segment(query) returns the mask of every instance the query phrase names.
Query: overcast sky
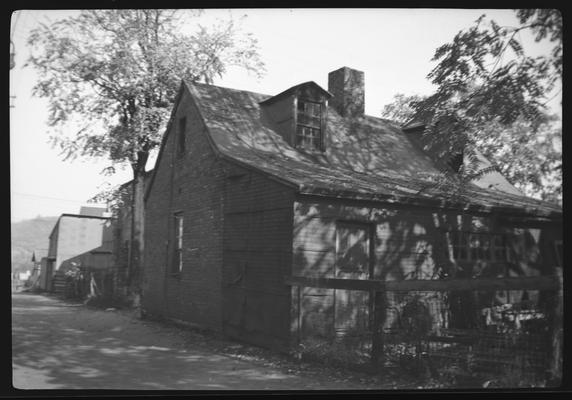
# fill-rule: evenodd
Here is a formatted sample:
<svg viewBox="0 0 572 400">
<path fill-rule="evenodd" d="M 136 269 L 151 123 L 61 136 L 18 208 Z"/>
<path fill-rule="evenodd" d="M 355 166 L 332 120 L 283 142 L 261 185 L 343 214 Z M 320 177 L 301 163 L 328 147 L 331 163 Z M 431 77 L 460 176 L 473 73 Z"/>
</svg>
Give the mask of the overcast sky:
<svg viewBox="0 0 572 400">
<path fill-rule="evenodd" d="M 273 95 L 304 81 L 314 81 L 327 90 L 327 74 L 345 65 L 365 72 L 365 113 L 378 117 L 384 105 L 390 102 L 395 94 L 430 94 L 433 88 L 426 78 L 434 64 L 430 62 L 436 48 L 452 39 L 459 30 L 469 27 L 483 13 L 494 19 L 501 25 L 517 26 L 513 10 L 445 9 L 270 9 L 256 10 L 232 10 L 233 17 L 247 16 L 242 26 L 258 38 L 261 56 L 266 65 L 266 75 L 260 79 L 232 69 L 224 78 L 215 80 L 216 85 Z M 30 96 L 36 77 L 32 68 L 22 68 L 28 55 L 25 41 L 30 30 L 40 22 L 56 19 L 71 12 L 51 10 L 47 11 L 24 11 L 12 18 L 12 37 L 16 52 L 16 67 L 10 71 L 10 93 L 13 106 L 10 110 L 11 192 L 11 217 L 14 221 L 41 216 L 56 216 L 62 213 L 77 213 L 80 206 L 99 191 L 106 183 L 117 184 L 130 180 L 130 170 L 124 170 L 111 177 L 101 176 L 100 171 L 108 165 L 106 160 L 80 160 L 64 162 L 58 152 L 49 145 L 46 122 L 47 118 L 47 101 Z M 550 48 L 537 45 L 525 37 L 528 45 L 526 49 L 533 54 L 547 53 Z M 203 16 L 207 21 L 228 15 L 229 10 L 209 10 Z M 556 97 L 550 104 L 553 111 L 560 112 L 560 97 Z"/>
</svg>

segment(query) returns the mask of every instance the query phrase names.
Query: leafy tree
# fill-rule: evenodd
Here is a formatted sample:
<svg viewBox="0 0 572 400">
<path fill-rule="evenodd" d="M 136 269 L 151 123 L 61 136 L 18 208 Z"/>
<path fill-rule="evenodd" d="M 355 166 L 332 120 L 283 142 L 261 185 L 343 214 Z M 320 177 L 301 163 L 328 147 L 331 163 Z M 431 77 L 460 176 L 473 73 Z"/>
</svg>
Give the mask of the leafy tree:
<svg viewBox="0 0 572 400">
<path fill-rule="evenodd" d="M 480 169 L 477 154 L 478 144 L 488 143 L 489 148 L 501 145 L 501 138 L 497 133 L 506 129 L 529 128 L 528 133 L 516 140 L 523 144 L 537 135 L 539 130 L 546 129 L 546 104 L 562 80 L 562 16 L 558 10 L 548 9 L 515 10 L 519 23 L 519 27 L 502 27 L 492 20 L 487 21 L 483 14 L 471 28 L 459 32 L 452 41 L 438 48 L 432 60 L 438 62 L 428 77 L 437 88 L 434 94 L 411 104 L 415 112 L 412 120 L 425 123 L 423 139 L 438 150 L 437 155 L 446 161 L 463 151 L 465 163 L 459 172 L 457 183 L 462 184 L 492 171 L 495 167 Z M 548 54 L 535 57 L 526 54 L 520 35 L 525 30 L 535 35 L 535 40 L 547 42 L 553 47 Z M 554 159 L 550 156 L 550 166 Z M 550 168 L 543 164 L 542 168 Z"/>
<path fill-rule="evenodd" d="M 562 132 L 558 116 L 545 116 L 536 129 L 532 129 L 529 123 L 520 119 L 509 126 L 504 126 L 494 121 L 484 124 L 478 138 L 475 142 L 475 148 L 494 164 L 496 170 L 508 179 L 510 183 L 529 196 L 556 203 L 560 203 L 562 198 L 562 184 L 561 169 L 562 161 L 561 140 Z M 423 99 L 420 95 L 407 96 L 403 94 L 396 94 L 392 102 L 384 106 L 381 116 L 404 125 L 411 121 L 415 114 L 415 109 L 410 105 Z"/>
<path fill-rule="evenodd" d="M 562 176 L 561 172 L 562 162 L 562 131 L 559 118 L 555 116 L 550 117 L 546 116 L 535 129 L 531 129 L 528 123 L 520 119 L 514 122 L 510 127 L 500 126 L 495 122 L 483 127 L 485 139 L 477 145 L 479 149 L 512 184 L 528 196 L 560 204 L 562 200 Z"/>
<path fill-rule="evenodd" d="M 206 28 L 193 21 L 201 12 L 184 10 L 83 10 L 79 15 L 42 25 L 31 33 L 28 43 L 32 51 L 28 63 L 37 69 L 39 78 L 34 88 L 34 95 L 49 99 L 49 125 L 53 128 L 51 141 L 60 148 L 65 158 L 88 157 L 107 157 L 110 166 L 104 172 L 113 173 L 116 166 L 129 165 L 133 173 L 133 195 L 132 252 L 130 259 L 131 287 L 136 295 L 141 287 L 140 264 L 143 248 L 143 204 L 144 172 L 150 154 L 160 144 L 161 136 L 182 80 L 212 82 L 214 77 L 223 75 L 229 66 L 238 66 L 259 75 L 263 73 L 263 64 L 258 54 L 256 40 L 249 34 L 243 33 L 234 20 L 223 21 L 211 28 Z M 194 26 L 192 31 L 184 30 Z M 71 134 L 65 134 L 75 127 Z"/>
<path fill-rule="evenodd" d="M 393 100 L 390 104 L 385 105 L 381 113 L 382 117 L 386 118 L 401 124 L 405 124 L 411 120 L 415 113 L 415 110 L 412 105 L 415 104 L 426 99 L 426 96 L 414 95 L 409 95 L 409 96 L 399 93 L 393 96 Z"/>
</svg>

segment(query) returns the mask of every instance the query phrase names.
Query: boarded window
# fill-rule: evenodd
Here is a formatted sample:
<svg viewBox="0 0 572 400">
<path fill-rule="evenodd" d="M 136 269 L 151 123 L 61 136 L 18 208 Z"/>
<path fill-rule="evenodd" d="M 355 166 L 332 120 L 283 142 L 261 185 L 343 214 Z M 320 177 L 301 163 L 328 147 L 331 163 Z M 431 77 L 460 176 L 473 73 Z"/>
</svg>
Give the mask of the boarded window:
<svg viewBox="0 0 572 400">
<path fill-rule="evenodd" d="M 348 273 L 367 274 L 369 269 L 370 251 L 370 226 L 366 224 L 356 223 L 348 223 L 344 222 L 337 224 L 336 231 L 336 273 Z"/>
<path fill-rule="evenodd" d="M 186 150 L 186 117 L 182 117 L 179 119 L 178 134 L 178 140 L 177 153 L 179 157 L 181 157 L 185 154 Z"/>
<path fill-rule="evenodd" d="M 321 150 L 322 136 L 321 122 L 322 116 L 322 105 L 318 103 L 299 99 L 297 105 L 297 118 L 296 141 L 296 146 L 310 150 Z"/>
<path fill-rule="evenodd" d="M 174 213 L 174 223 L 173 240 L 174 238 L 172 272 L 174 273 L 178 273 L 182 271 L 183 263 L 183 213 Z"/>
</svg>

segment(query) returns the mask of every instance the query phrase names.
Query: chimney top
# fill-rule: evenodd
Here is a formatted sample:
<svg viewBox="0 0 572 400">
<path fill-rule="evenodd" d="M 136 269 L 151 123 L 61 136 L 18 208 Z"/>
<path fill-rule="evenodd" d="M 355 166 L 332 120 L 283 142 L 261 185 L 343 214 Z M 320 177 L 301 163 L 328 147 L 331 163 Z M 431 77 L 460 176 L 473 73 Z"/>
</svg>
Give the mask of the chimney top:
<svg viewBox="0 0 572 400">
<path fill-rule="evenodd" d="M 341 115 L 345 117 L 356 117 L 363 116 L 364 112 L 365 99 L 364 80 L 364 72 L 347 67 L 343 67 L 328 74 L 328 91 L 334 96 L 330 100 L 330 105 Z"/>
</svg>

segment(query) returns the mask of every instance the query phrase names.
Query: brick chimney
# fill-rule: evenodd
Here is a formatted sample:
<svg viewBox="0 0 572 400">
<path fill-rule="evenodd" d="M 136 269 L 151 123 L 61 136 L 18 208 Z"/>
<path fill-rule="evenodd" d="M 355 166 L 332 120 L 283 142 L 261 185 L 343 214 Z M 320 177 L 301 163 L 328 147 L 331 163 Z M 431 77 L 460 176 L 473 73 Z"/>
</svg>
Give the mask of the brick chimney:
<svg viewBox="0 0 572 400">
<path fill-rule="evenodd" d="M 364 72 L 345 67 L 339 69 L 328 73 L 328 90 L 333 96 L 329 101 L 329 105 L 333 107 L 339 114 L 345 117 L 356 117 L 363 116 L 364 112 L 365 97 L 364 84 Z"/>
</svg>

